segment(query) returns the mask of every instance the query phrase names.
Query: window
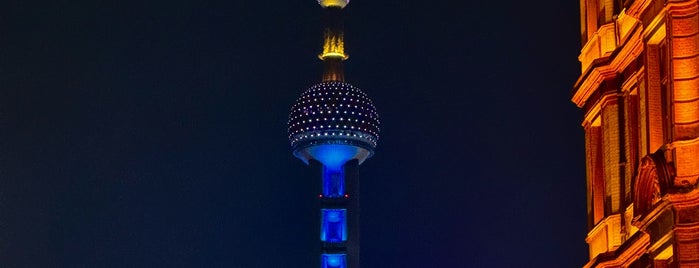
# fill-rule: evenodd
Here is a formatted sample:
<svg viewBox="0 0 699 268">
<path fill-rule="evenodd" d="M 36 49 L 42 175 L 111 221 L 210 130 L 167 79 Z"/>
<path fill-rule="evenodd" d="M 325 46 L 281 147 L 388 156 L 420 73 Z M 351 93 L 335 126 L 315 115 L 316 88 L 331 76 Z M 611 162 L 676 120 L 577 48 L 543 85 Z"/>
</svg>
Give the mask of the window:
<svg viewBox="0 0 699 268">
<path fill-rule="evenodd" d="M 323 194 L 325 197 L 338 198 L 342 197 L 344 194 L 344 171 L 342 168 L 338 169 L 331 169 L 327 167 L 323 167 Z"/>
<path fill-rule="evenodd" d="M 321 268 L 345 268 L 347 267 L 346 260 L 346 254 L 322 254 L 321 257 Z"/>
<path fill-rule="evenodd" d="M 663 139 L 665 143 L 672 143 L 672 119 L 670 111 L 671 109 L 671 97 L 669 73 L 669 62 L 668 57 L 669 55 L 667 43 L 664 39 L 657 47 L 658 62 L 660 83 L 663 126 Z"/>
<path fill-rule="evenodd" d="M 347 224 L 346 209 L 321 209 L 321 241 L 326 242 L 336 243 L 345 242 L 347 239 Z"/>
</svg>

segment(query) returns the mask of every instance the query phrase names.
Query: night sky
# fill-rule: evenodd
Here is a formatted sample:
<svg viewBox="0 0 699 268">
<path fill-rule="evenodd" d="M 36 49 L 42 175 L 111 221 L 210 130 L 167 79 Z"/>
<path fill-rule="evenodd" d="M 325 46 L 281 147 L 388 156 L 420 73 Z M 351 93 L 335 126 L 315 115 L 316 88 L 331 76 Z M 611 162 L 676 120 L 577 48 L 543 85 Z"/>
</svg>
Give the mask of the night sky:
<svg viewBox="0 0 699 268">
<path fill-rule="evenodd" d="M 289 109 L 301 92 L 320 80 L 321 8 L 313 1 L 229 1 L 190 1 L 65 1 L 39 4 L 28 1 L 7 1 L 0 5 L 0 266 L 4 267 L 166 267 L 305 268 L 318 266 L 318 232 L 313 211 L 317 197 L 313 173 L 290 153 L 286 125 Z M 584 142 L 580 110 L 569 99 L 580 69 L 577 56 L 580 51 L 578 1 L 469 0 L 457 1 L 354 0 L 345 10 L 346 47 L 350 57 L 345 66 L 347 81 L 369 93 L 381 116 L 382 130 L 375 156 L 361 165 L 362 201 L 362 267 L 581 267 L 587 259 Z"/>
</svg>

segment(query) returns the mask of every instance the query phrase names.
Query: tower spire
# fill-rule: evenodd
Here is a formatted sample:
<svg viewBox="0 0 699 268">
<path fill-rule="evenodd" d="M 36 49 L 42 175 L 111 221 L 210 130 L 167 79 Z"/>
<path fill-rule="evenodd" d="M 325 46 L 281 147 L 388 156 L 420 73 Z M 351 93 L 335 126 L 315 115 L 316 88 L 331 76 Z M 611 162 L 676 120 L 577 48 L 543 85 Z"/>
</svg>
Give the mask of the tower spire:
<svg viewBox="0 0 699 268">
<path fill-rule="evenodd" d="M 289 139 L 295 156 L 315 170 L 318 189 L 319 207 L 320 251 L 320 268 L 360 268 L 360 240 L 359 165 L 374 154 L 379 136 L 379 118 L 371 99 L 361 90 L 344 81 L 343 61 L 347 59 L 344 48 L 341 11 L 350 0 L 319 0 L 318 3 L 323 7 L 325 28 L 323 34 L 324 42 L 322 51 L 318 56 L 323 62 L 324 69 L 322 81 L 303 92 L 291 109 L 288 124 Z"/>
<path fill-rule="evenodd" d="M 343 25 L 342 10 L 349 1 L 335 0 L 322 0 L 318 2 L 323 6 L 324 14 L 324 18 L 323 47 L 322 51 L 318 56 L 323 62 L 324 70 L 322 80 L 323 82 L 336 81 L 343 82 L 344 78 L 343 61 L 349 57 L 344 50 L 344 38 Z"/>
</svg>

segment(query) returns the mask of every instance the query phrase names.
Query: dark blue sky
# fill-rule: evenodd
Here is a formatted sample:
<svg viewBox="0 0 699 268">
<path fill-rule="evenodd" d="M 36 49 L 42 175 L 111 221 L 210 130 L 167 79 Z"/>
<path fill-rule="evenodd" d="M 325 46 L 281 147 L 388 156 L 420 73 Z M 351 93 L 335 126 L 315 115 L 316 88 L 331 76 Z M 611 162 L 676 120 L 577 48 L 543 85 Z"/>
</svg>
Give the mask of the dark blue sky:
<svg viewBox="0 0 699 268">
<path fill-rule="evenodd" d="M 100 1 L 48 3 L 11 2 L 0 5 L 0 261 L 3 267 L 316 267 L 319 258 L 311 253 L 318 246 L 313 209 L 316 196 L 312 172 L 292 156 L 285 129 L 289 108 L 302 91 L 320 79 L 321 8 L 312 0 L 300 1 L 137 1 Z M 354 0 L 346 9 L 347 80 L 371 95 L 381 117 L 382 131 L 376 155 L 362 166 L 362 259 L 364 267 L 579 267 L 586 261 L 586 231 L 584 145 L 580 111 L 568 100 L 579 71 L 578 3 L 574 1 L 380 1 Z"/>
</svg>

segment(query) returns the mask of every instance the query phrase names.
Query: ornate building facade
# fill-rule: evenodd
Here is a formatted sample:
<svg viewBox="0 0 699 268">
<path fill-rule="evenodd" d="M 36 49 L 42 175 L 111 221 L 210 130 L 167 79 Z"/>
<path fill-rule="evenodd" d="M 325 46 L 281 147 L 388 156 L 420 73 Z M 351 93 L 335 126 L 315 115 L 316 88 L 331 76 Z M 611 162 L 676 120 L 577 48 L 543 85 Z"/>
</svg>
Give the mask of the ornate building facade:
<svg viewBox="0 0 699 268">
<path fill-rule="evenodd" d="M 574 86 L 572 101 L 585 112 L 582 123 L 585 133 L 587 184 L 588 230 L 586 240 L 589 246 L 589 261 L 583 267 L 699 267 L 699 0 L 580 0 L 582 50 L 579 58 L 583 71 Z"/>
</svg>

